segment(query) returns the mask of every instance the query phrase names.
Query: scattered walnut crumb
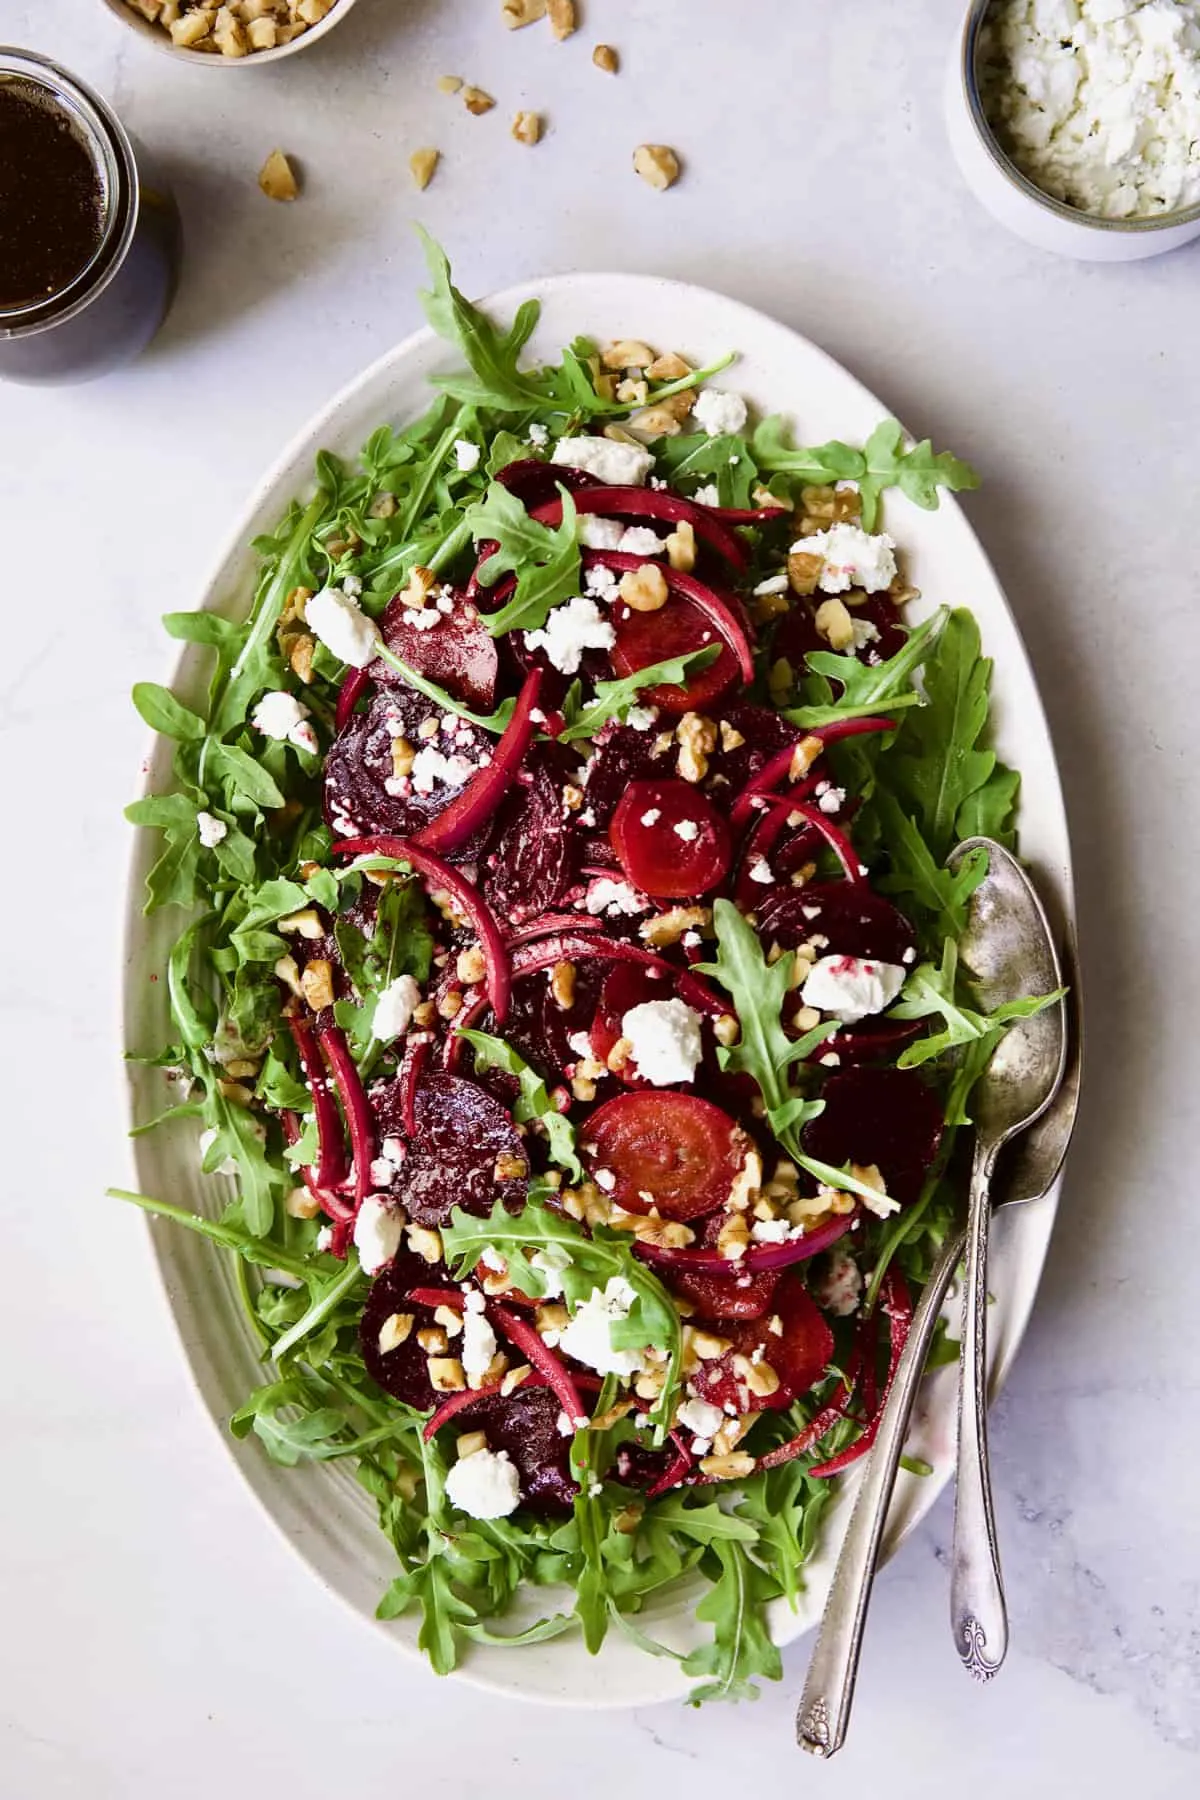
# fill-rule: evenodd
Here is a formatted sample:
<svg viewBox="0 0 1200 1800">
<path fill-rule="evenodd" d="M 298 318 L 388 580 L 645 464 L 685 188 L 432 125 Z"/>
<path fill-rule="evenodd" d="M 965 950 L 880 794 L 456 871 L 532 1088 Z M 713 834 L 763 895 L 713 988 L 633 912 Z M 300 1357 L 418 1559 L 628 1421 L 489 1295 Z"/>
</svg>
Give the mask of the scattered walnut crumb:
<svg viewBox="0 0 1200 1800">
<path fill-rule="evenodd" d="M 577 23 L 574 0 L 548 0 L 547 9 L 554 38 L 561 42 L 574 33 Z"/>
<path fill-rule="evenodd" d="M 437 148 L 428 146 L 419 148 L 413 152 L 409 159 L 409 167 L 416 187 L 422 191 L 427 188 L 434 175 L 440 160 L 440 152 Z"/>
<path fill-rule="evenodd" d="M 543 123 L 540 115 L 530 111 L 519 111 L 515 116 L 511 129 L 511 134 L 516 141 L 526 145 L 535 145 L 542 135 Z"/>
<path fill-rule="evenodd" d="M 502 0 L 501 11 L 502 20 L 507 28 L 511 30 L 521 29 L 538 21 L 545 17 L 547 9 L 547 0 Z"/>
<path fill-rule="evenodd" d="M 444 75 L 438 78 L 437 85 L 440 92 L 447 94 L 454 94 L 460 91 L 464 85 L 461 77 L 450 75 Z"/>
<path fill-rule="evenodd" d="M 475 116 L 480 116 L 493 108 L 495 104 L 494 99 L 484 91 L 472 85 L 463 86 L 462 93 L 463 101 L 468 111 Z"/>
<path fill-rule="evenodd" d="M 593 64 L 602 71 L 615 74 L 619 71 L 619 54 L 613 46 L 606 44 L 598 44 L 593 49 L 592 58 Z"/>
<path fill-rule="evenodd" d="M 676 182 L 680 173 L 680 164 L 676 154 L 669 146 L 645 144 L 636 149 L 633 156 L 633 167 L 638 176 L 651 187 L 663 192 Z"/>
<path fill-rule="evenodd" d="M 282 150 L 276 149 L 271 152 L 259 173 L 258 182 L 261 190 L 270 200 L 282 202 L 294 201 L 298 197 L 299 187 L 295 171 L 289 159 Z"/>
</svg>

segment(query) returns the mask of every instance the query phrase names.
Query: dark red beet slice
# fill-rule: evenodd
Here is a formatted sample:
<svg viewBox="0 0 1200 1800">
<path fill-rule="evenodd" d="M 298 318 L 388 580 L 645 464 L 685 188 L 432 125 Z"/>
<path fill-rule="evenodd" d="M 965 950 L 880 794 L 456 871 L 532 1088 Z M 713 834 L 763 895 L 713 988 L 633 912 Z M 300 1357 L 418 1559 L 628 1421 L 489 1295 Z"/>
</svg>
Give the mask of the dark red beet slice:
<svg viewBox="0 0 1200 1800">
<path fill-rule="evenodd" d="M 483 893 L 496 916 L 516 926 L 558 905 L 571 885 L 573 863 L 571 837 L 562 798 L 562 785 L 544 764 L 536 768 L 528 784 L 517 783 L 510 791 L 501 810 L 498 836 L 488 858 Z"/>
<path fill-rule="evenodd" d="M 371 1282 L 360 1325 L 361 1350 L 369 1373 L 384 1391 L 408 1405 L 423 1411 L 433 1409 L 438 1399 L 429 1380 L 427 1355 L 417 1340 L 417 1331 L 434 1325 L 433 1309 L 416 1304 L 408 1298 L 410 1289 L 429 1283 L 430 1267 L 408 1251 L 401 1251 L 393 1262 Z M 395 1312 L 414 1314 L 414 1327 L 403 1343 L 384 1354 L 379 1348 L 379 1334 L 386 1320 Z"/>
<path fill-rule="evenodd" d="M 585 809 L 594 819 L 596 828 L 606 831 L 616 809 L 630 782 L 655 776 L 673 774 L 675 767 L 675 747 L 655 750 L 660 731 L 654 725 L 644 731 L 625 725 L 618 728 L 599 747 L 589 762 L 585 793 Z M 664 731 L 672 725 L 670 720 L 662 722 Z"/>
<path fill-rule="evenodd" d="M 696 1272 L 676 1271 L 670 1273 L 669 1282 L 674 1291 L 691 1303 L 695 1311 L 704 1318 L 715 1320 L 750 1320 L 762 1318 L 770 1309 L 782 1276 L 780 1271 L 768 1271 L 751 1275 L 738 1275 L 735 1265 L 730 1264 L 729 1278 Z"/>
<path fill-rule="evenodd" d="M 641 1090 L 617 1096 L 596 1110 L 580 1129 L 582 1155 L 592 1173 L 607 1171 L 616 1179 L 608 1192 L 614 1201 L 629 1211 L 645 1213 L 655 1204 L 664 1219 L 686 1221 L 722 1206 L 746 1154 L 746 1139 L 731 1117 L 710 1102 L 675 1090 Z"/>
<path fill-rule="evenodd" d="M 454 1423 L 458 1431 L 484 1430 L 492 1452 L 506 1451 L 519 1474 L 521 1505 L 536 1511 L 568 1510 L 578 1490 L 569 1472 L 570 1439 L 557 1431 L 561 1401 L 547 1385 L 526 1385 L 506 1397 L 496 1394 L 484 1397 L 458 1414 Z"/>
<path fill-rule="evenodd" d="M 720 775 L 719 791 L 727 799 L 739 793 L 763 768 L 770 758 L 788 745 L 799 741 L 803 733 L 772 710 L 746 701 L 734 700 L 720 707 L 720 716 L 727 728 L 710 760 L 710 773 L 705 785 L 712 788 L 716 776 Z M 726 737 L 735 732 L 743 741 L 726 748 Z"/>
<path fill-rule="evenodd" d="M 742 1322 L 723 1321 L 716 1330 L 731 1342 L 731 1349 L 719 1358 L 703 1362 L 691 1381 L 701 1397 L 723 1408 L 732 1407 L 738 1412 L 781 1409 L 809 1390 L 821 1378 L 834 1350 L 833 1336 L 827 1322 L 799 1277 L 785 1273 L 779 1280 L 770 1312 L 763 1318 Z M 779 1377 L 779 1389 L 767 1396 L 752 1396 L 738 1376 L 734 1361 L 737 1355 L 766 1362 Z M 780 1332 L 771 1331 L 773 1320 L 779 1321 Z"/>
<path fill-rule="evenodd" d="M 674 596 L 657 612 L 636 612 L 618 603 L 611 612 L 617 638 L 610 656 L 617 674 L 626 676 L 662 660 L 691 653 L 721 640 L 712 625 L 693 602 Z M 656 706 L 673 715 L 707 708 L 739 679 L 739 661 L 729 646 L 723 644 L 720 655 L 707 667 L 692 676 L 685 685 L 662 684 L 646 689 L 639 698 L 643 704 Z"/>
<path fill-rule="evenodd" d="M 772 659 L 787 659 L 797 674 L 806 673 L 805 657 L 815 651 L 828 652 L 831 645 L 816 631 L 815 608 L 822 597 L 818 595 L 812 605 L 802 600 L 778 623 L 772 645 Z M 879 635 L 855 654 L 857 660 L 872 664 L 885 660 L 898 653 L 907 635 L 897 610 L 885 594 L 876 594 L 851 608 L 851 617 L 873 627 Z M 841 683 L 834 683 L 835 691 L 840 691 Z"/>
<path fill-rule="evenodd" d="M 828 939 L 828 946 L 821 946 L 821 954 L 872 958 L 901 965 L 915 948 L 915 933 L 907 918 L 890 902 L 861 883 L 830 882 L 776 890 L 761 903 L 758 913 L 762 939 L 792 949 L 816 936 Z"/>
<path fill-rule="evenodd" d="M 519 498 L 529 511 L 558 497 L 558 487 L 562 486 L 573 492 L 600 485 L 597 478 L 585 471 L 546 462 L 531 457 L 516 460 L 497 472 L 495 479 Z"/>
<path fill-rule="evenodd" d="M 474 604 L 460 595 L 454 595 L 454 610 L 448 614 L 437 613 L 437 623 L 430 629 L 417 629 L 414 610 L 404 605 L 398 595 L 391 600 L 380 619 L 380 630 L 389 649 L 416 671 L 445 689 L 456 699 L 478 711 L 490 711 L 494 704 L 499 661 L 496 640 L 488 633 Z M 403 677 L 379 657 L 369 666 L 368 675 L 380 685 L 394 686 L 403 683 Z"/>
<path fill-rule="evenodd" d="M 324 814 L 338 838 L 384 834 L 411 838 L 437 818 L 463 789 L 483 758 L 493 755 L 494 739 L 455 715 L 442 715 L 428 699 L 405 686 L 379 690 L 365 711 L 353 716 L 329 749 L 324 770 Z M 458 782 L 438 781 L 428 794 L 419 793 L 408 777 L 401 792 L 390 792 L 387 783 L 399 786 L 394 775 L 392 747 L 396 735 L 405 737 L 415 748 L 428 742 L 446 757 L 461 757 L 469 769 Z M 478 853 L 486 834 L 478 833 L 455 851 L 457 860 Z M 438 736 L 428 740 L 420 737 L 419 726 L 430 717 L 439 722 Z"/>
<path fill-rule="evenodd" d="M 640 1489 L 648 1489 L 663 1477 L 668 1469 L 677 1459 L 677 1452 L 672 1444 L 662 1450 L 655 1450 L 639 1442 L 633 1441 L 622 1444 L 617 1452 L 615 1467 L 617 1479 L 626 1485 Z"/>
<path fill-rule="evenodd" d="M 442 1225 L 456 1205 L 479 1217 L 488 1214 L 498 1197 L 514 1212 L 523 1204 L 527 1186 L 526 1177 L 496 1179 L 495 1164 L 501 1154 L 526 1162 L 524 1146 L 505 1107 L 473 1081 L 444 1074 L 430 1075 L 417 1091 L 415 1106 L 417 1132 L 403 1164 L 397 1195 L 411 1219 L 424 1226 Z"/>
<path fill-rule="evenodd" d="M 677 778 L 633 782 L 627 789 L 612 820 L 609 839 L 631 884 L 655 898 L 677 899 L 700 896 L 718 885 L 727 871 L 732 851 L 727 822 L 695 785 Z"/>
<path fill-rule="evenodd" d="M 850 1162 L 863 1166 L 877 1165 L 884 1178 L 888 1194 L 903 1205 L 917 1200 L 925 1172 L 934 1159 L 942 1133 L 942 1108 L 938 1098 L 915 1071 L 880 1068 L 855 1068 L 832 1075 L 820 1090 L 825 1110 L 804 1128 L 804 1149 L 816 1159 L 841 1168 Z"/>
</svg>

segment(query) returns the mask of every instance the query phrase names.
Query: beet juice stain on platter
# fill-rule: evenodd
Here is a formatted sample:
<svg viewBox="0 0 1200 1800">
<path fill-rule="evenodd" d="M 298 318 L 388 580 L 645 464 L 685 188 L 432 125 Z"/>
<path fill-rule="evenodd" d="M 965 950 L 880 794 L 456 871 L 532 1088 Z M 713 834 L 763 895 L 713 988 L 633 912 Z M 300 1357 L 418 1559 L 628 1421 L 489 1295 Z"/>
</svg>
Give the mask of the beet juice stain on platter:
<svg viewBox="0 0 1200 1800">
<path fill-rule="evenodd" d="M 56 64 L 34 53 L 0 46 L 0 377 L 28 383 L 72 382 L 97 377 L 133 359 L 148 345 L 164 319 L 174 294 L 180 254 L 179 218 L 172 197 L 156 180 L 150 161 L 102 99 Z"/>
</svg>

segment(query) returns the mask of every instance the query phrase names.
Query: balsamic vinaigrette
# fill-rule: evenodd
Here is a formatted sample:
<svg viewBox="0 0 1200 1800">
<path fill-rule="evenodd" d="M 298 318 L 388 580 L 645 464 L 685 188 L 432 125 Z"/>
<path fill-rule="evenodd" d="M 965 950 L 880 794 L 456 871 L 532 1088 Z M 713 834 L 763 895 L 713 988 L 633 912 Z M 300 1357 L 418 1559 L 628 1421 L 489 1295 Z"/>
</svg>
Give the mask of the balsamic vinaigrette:
<svg viewBox="0 0 1200 1800">
<path fill-rule="evenodd" d="M 100 246 L 104 225 L 104 196 L 101 180 L 90 151 L 69 120 L 48 95 L 28 82 L 0 80 L 0 309 L 17 309 L 62 292 L 86 269 Z"/>
</svg>

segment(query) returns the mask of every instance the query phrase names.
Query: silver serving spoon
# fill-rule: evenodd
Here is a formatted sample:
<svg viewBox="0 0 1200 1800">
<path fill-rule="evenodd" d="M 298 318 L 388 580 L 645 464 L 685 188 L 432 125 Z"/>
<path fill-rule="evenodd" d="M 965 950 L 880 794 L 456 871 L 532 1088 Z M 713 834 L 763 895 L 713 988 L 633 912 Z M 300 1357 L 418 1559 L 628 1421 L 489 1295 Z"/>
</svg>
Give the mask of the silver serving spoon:
<svg viewBox="0 0 1200 1800">
<path fill-rule="evenodd" d="M 992 1177 L 1001 1148 L 1045 1113 L 1064 1076 L 1067 1051 L 1066 1007 L 1061 1000 L 1029 1018 L 1017 1020 L 1004 1035 L 973 1092 L 970 1106 L 977 1130 L 968 1202 L 960 1367 L 955 1515 L 951 1575 L 951 1615 L 954 1640 L 966 1669 L 981 1682 L 991 1679 L 1005 1658 L 1008 1630 L 990 1481 L 987 1432 L 987 1269 Z M 972 898 L 967 928 L 959 946 L 961 962 L 972 977 L 984 1013 L 1023 995 L 1044 995 L 1062 986 L 1061 968 L 1048 920 L 1031 880 L 1014 857 L 988 839 L 968 839 L 948 859 L 952 869 L 977 846 L 989 852 L 989 873 Z"/>
<path fill-rule="evenodd" d="M 889 1506 L 914 1400 L 941 1306 L 965 1247 L 965 1232 L 959 1231 L 948 1240 L 920 1297 L 844 1537 L 798 1710 L 797 1733 L 801 1746 L 822 1756 L 831 1756 L 843 1742 L 849 1720 L 868 1606 Z M 1036 1123 L 1006 1153 L 999 1167 L 994 1205 L 1007 1205 L 1039 1199 L 1049 1190 L 1061 1169 L 1074 1127 L 1078 1104 L 1081 1040 L 1076 1006 L 1067 1036 L 1070 1057 L 1056 1095 Z M 963 844 L 953 853 L 956 860 L 969 848 Z"/>
</svg>

